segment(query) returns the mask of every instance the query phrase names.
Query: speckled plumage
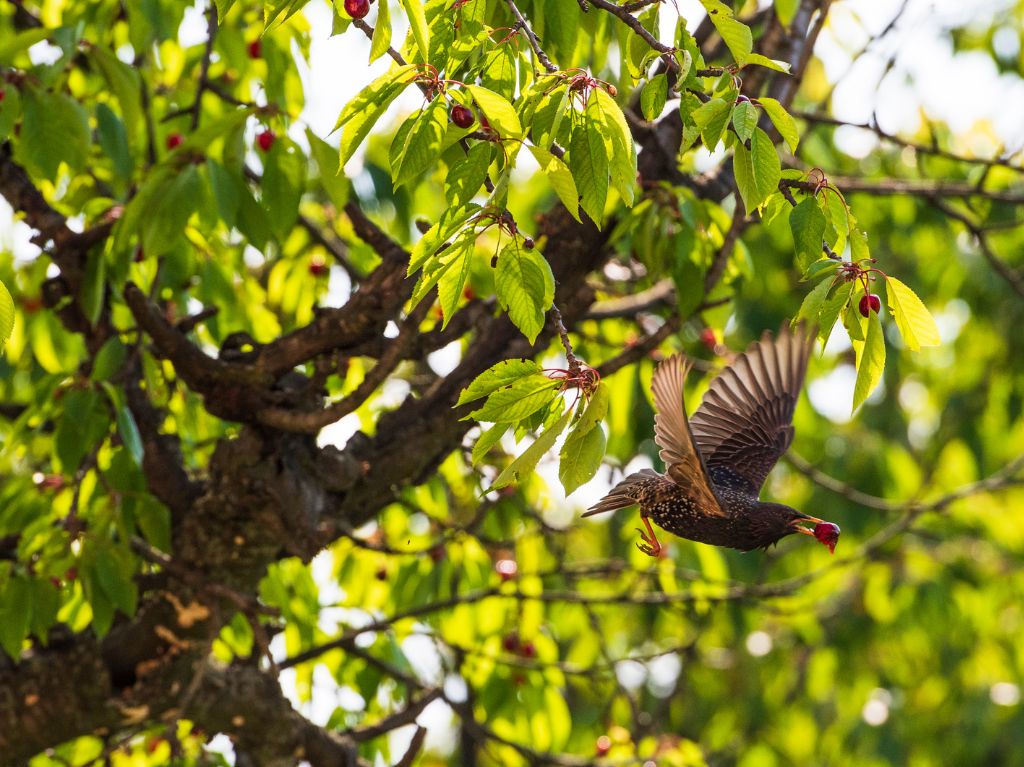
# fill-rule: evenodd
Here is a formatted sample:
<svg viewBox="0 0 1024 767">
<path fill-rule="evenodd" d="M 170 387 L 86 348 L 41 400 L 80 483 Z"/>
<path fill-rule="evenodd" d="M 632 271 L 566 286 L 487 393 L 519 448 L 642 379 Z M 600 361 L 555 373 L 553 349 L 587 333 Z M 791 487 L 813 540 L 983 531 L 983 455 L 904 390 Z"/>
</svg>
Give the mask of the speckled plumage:
<svg viewBox="0 0 1024 767">
<path fill-rule="evenodd" d="M 667 470 L 664 475 L 648 469 L 629 475 L 582 516 L 588 516 L 637 504 L 648 534 L 641 532 L 641 549 L 653 555 L 663 550 L 647 520 L 678 536 L 704 543 L 745 550 L 768 547 L 791 533 L 813 534 L 797 522 L 822 522 L 784 505 L 760 501 L 758 497 L 767 474 L 790 445 L 793 437 L 792 417 L 805 374 L 813 337 L 802 325 L 792 332 L 787 325 L 775 338 L 768 332 L 713 380 L 702 403 L 691 419 L 686 417 L 682 388 L 690 365 L 676 354 L 658 366 L 652 381 L 656 411 L 655 438 Z"/>
</svg>

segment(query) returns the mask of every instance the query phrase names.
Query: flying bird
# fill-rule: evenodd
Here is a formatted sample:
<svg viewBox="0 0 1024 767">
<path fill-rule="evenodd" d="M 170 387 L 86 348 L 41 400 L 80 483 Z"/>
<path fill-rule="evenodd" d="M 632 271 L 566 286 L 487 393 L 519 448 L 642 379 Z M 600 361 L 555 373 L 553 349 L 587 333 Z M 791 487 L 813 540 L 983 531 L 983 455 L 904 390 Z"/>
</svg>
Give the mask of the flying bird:
<svg viewBox="0 0 1024 767">
<path fill-rule="evenodd" d="M 629 475 L 582 516 L 590 516 L 638 504 L 644 527 L 638 547 L 651 556 L 663 556 L 664 548 L 656 536 L 651 521 L 672 534 L 695 541 L 747 551 L 771 546 L 787 535 L 797 533 L 813 536 L 833 553 L 840 534 L 840 527 L 781 504 L 758 500 L 767 475 L 792 442 L 794 431 L 791 421 L 801 389 L 814 336 L 804 324 L 792 330 L 787 323 L 775 338 L 768 331 L 713 380 L 699 408 L 688 421 L 684 404 L 683 384 L 691 365 L 678 354 L 660 363 L 651 381 L 656 410 L 655 439 L 666 467 L 664 475 L 648 468 Z"/>
</svg>

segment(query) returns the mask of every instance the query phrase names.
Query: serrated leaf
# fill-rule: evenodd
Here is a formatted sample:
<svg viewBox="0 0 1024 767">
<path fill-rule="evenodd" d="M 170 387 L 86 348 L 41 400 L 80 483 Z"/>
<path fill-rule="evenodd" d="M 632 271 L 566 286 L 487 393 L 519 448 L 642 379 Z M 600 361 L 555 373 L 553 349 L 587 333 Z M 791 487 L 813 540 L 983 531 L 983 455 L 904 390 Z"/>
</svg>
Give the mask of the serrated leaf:
<svg viewBox="0 0 1024 767">
<path fill-rule="evenodd" d="M 786 73 L 790 72 L 791 66 L 789 63 L 781 60 L 772 59 L 757 53 L 750 53 L 743 63 L 744 66 L 757 65 L 776 71 Z"/>
<path fill-rule="evenodd" d="M 479 206 L 472 204 L 467 204 L 460 207 L 448 208 L 437 222 L 433 224 L 414 246 L 410 255 L 410 263 L 406 273 L 410 276 L 423 266 L 426 261 L 434 256 L 440 247 L 468 223 L 470 216 L 478 210 Z"/>
<path fill-rule="evenodd" d="M 378 13 L 372 36 L 369 62 L 373 62 L 386 52 L 391 45 L 392 31 L 388 0 L 378 0 Z"/>
<path fill-rule="evenodd" d="M 919 351 L 922 347 L 940 345 L 941 339 L 937 327 L 928 309 L 912 289 L 894 277 L 888 276 L 885 281 L 889 308 L 906 345 L 911 351 Z"/>
<path fill-rule="evenodd" d="M 781 136 L 787 144 L 791 152 L 796 152 L 800 137 L 795 120 L 775 98 L 761 97 L 757 100 Z"/>
<path fill-rule="evenodd" d="M 868 320 L 867 332 L 865 341 L 861 343 L 855 343 L 857 373 L 854 392 L 853 409 L 855 412 L 876 387 L 881 379 L 885 362 L 885 353 L 884 336 L 879 315 L 872 313 Z"/>
<path fill-rule="evenodd" d="M 103 76 L 112 93 L 116 96 L 121 111 L 128 144 L 134 147 L 139 136 L 138 130 L 142 122 L 141 79 L 138 70 L 120 60 L 113 52 L 102 45 L 94 44 L 87 49 L 87 55 L 92 63 Z"/>
<path fill-rule="evenodd" d="M 571 432 L 565 441 L 560 452 L 559 477 L 566 495 L 570 495 L 579 487 L 592 479 L 599 468 L 605 453 L 606 443 L 606 436 L 603 429 L 598 426 L 581 433 L 578 429 Z"/>
<path fill-rule="evenodd" d="M 509 423 L 496 423 L 490 428 L 483 432 L 474 445 L 472 452 L 472 465 L 478 465 L 511 427 Z"/>
<path fill-rule="evenodd" d="M 528 359 L 511 359 L 501 361 L 482 373 L 467 387 L 463 390 L 456 404 L 457 407 L 485 396 L 520 379 L 540 374 L 542 368 L 535 362 Z"/>
<path fill-rule="evenodd" d="M 711 151 L 718 144 L 722 133 L 728 124 L 730 112 L 730 105 L 722 98 L 713 98 L 692 111 L 690 116 L 695 127 L 706 147 Z"/>
<path fill-rule="evenodd" d="M 419 0 L 401 0 L 401 3 L 407 14 L 413 36 L 423 62 L 427 63 L 429 52 L 429 31 L 425 15 L 424 4 Z"/>
<path fill-rule="evenodd" d="M 554 295 L 554 278 L 546 259 L 536 250 L 527 250 L 515 242 L 506 246 L 500 254 L 495 272 L 495 288 L 499 303 L 508 313 L 511 320 L 532 344 L 544 326 L 546 312 L 551 305 Z"/>
<path fill-rule="evenodd" d="M 568 424 L 573 411 L 568 408 L 563 415 L 553 424 L 546 429 L 520 456 L 501 472 L 490 488 L 496 490 L 519 481 L 526 475 L 533 472 L 541 457 L 552 448 L 557 438 Z"/>
<path fill-rule="evenodd" d="M 656 74 L 646 83 L 641 93 L 641 109 L 645 119 L 652 122 L 657 119 L 663 110 L 667 100 L 668 88 L 668 82 L 666 74 Z"/>
<path fill-rule="evenodd" d="M 470 201 L 480 190 L 483 186 L 491 159 L 492 147 L 489 142 L 477 142 L 470 149 L 467 155 L 450 167 L 445 180 L 445 194 L 449 205 L 458 206 Z"/>
<path fill-rule="evenodd" d="M 472 248 L 462 248 L 457 256 L 458 260 L 447 268 L 438 281 L 438 296 L 442 311 L 442 329 L 444 329 L 455 313 L 462 295 L 470 272 Z"/>
<path fill-rule="evenodd" d="M 870 258 L 870 253 L 867 241 L 867 234 L 857 226 L 853 226 L 850 232 L 851 260 L 855 262 Z"/>
<path fill-rule="evenodd" d="M 700 0 L 708 14 L 710 19 L 738 64 L 743 65 L 751 53 L 753 43 L 751 29 L 744 24 L 735 19 L 731 8 L 718 0 Z"/>
<path fill-rule="evenodd" d="M 817 324 L 819 315 L 833 282 L 833 279 L 824 279 L 813 288 L 805 297 L 798 312 L 797 319 L 807 319 L 812 326 Z"/>
<path fill-rule="evenodd" d="M 415 178 L 436 164 L 441 153 L 444 134 L 448 124 L 447 104 L 443 98 L 435 98 L 419 115 L 406 135 L 404 145 L 401 154 L 400 165 L 394 173 L 395 187 L 400 186 Z"/>
<path fill-rule="evenodd" d="M 847 305 L 843 315 L 843 323 L 851 340 L 855 342 L 863 342 L 866 337 L 865 324 L 867 320 L 861 315 L 857 304 L 852 302 Z"/>
<path fill-rule="evenodd" d="M 830 189 L 822 193 L 822 196 L 827 223 L 824 239 L 837 254 L 843 253 L 850 230 L 850 216 L 849 211 L 839 194 Z"/>
<path fill-rule="evenodd" d="M 504 97 L 484 87 L 473 85 L 467 85 L 466 89 L 487 118 L 490 125 L 502 138 L 522 138 L 523 130 L 517 114 L 511 103 Z"/>
<path fill-rule="evenodd" d="M 609 166 L 612 182 L 625 204 L 629 207 L 633 204 L 637 170 L 635 145 L 623 112 L 613 98 L 601 88 L 595 88 L 591 93 L 585 112 L 586 117 L 594 121 L 602 135 L 609 142 L 608 150 Z"/>
<path fill-rule="evenodd" d="M 827 299 L 821 307 L 817 318 L 818 326 L 818 335 L 823 344 L 827 342 L 833 328 L 840 315 L 843 311 L 852 294 L 856 283 L 846 283 L 838 287 L 833 295 Z"/>
<path fill-rule="evenodd" d="M 562 203 L 576 220 L 580 222 L 579 209 L 579 197 L 576 185 L 569 167 L 559 158 L 547 151 L 535 146 L 529 146 L 529 150 L 535 159 Z"/>
<path fill-rule="evenodd" d="M 747 150 L 742 144 L 736 144 L 734 156 L 734 173 L 738 189 L 747 212 L 752 212 L 757 208 L 775 191 L 781 178 L 781 164 L 773 144 L 764 131 L 757 127 L 751 140 L 751 149 Z"/>
<path fill-rule="evenodd" d="M 389 90 L 399 86 L 405 87 L 408 83 L 403 80 L 411 80 L 416 71 L 415 65 L 400 65 L 389 70 L 365 87 L 344 106 L 331 133 L 336 131 L 357 116 L 378 105 L 383 100 L 388 98 Z M 391 99 L 398 95 L 396 93 Z"/>
<path fill-rule="evenodd" d="M 410 299 L 413 305 L 421 301 L 434 286 L 451 270 L 461 266 L 463 261 L 467 259 L 475 247 L 475 235 L 471 227 L 460 232 L 458 237 L 452 242 L 451 246 L 440 251 L 426 261 L 423 265 L 421 273 Z"/>
<path fill-rule="evenodd" d="M 584 433 L 593 428 L 606 417 L 610 399 L 610 390 L 607 384 L 602 382 L 591 394 L 585 410 L 573 428 L 573 433 L 579 432 Z"/>
<path fill-rule="evenodd" d="M 77 101 L 61 93 L 51 93 L 36 87 L 26 87 L 21 90 L 23 111 L 19 151 L 39 175 L 53 181 L 62 162 L 67 163 L 72 172 L 79 170 L 87 159 L 91 136 L 87 112 Z"/>
<path fill-rule="evenodd" d="M 822 244 L 826 226 L 825 214 L 821 210 L 817 200 L 812 197 L 806 197 L 790 211 L 789 222 L 794 241 L 798 267 L 803 274 L 809 266 L 820 259 L 822 255 Z"/>
<path fill-rule="evenodd" d="M 754 131 L 757 126 L 759 115 L 759 110 L 749 101 L 744 101 L 735 105 L 732 112 L 732 122 L 738 137 L 744 142 L 752 138 Z"/>
<path fill-rule="evenodd" d="M 0 280 L 0 346 L 2 346 L 10 336 L 12 332 L 14 323 L 15 309 L 13 300 L 6 286 Z"/>
<path fill-rule="evenodd" d="M 539 373 L 525 378 L 518 378 L 510 384 L 498 389 L 489 395 L 484 405 L 473 412 L 467 417 L 479 421 L 501 423 L 514 423 L 526 418 L 549 404 L 557 394 L 560 384 Z"/>
<path fill-rule="evenodd" d="M 605 143 L 597 128 L 586 123 L 582 123 L 573 127 L 568 156 L 568 164 L 581 198 L 580 204 L 592 221 L 600 228 L 603 218 L 609 183 L 608 177 L 609 165 Z"/>
</svg>

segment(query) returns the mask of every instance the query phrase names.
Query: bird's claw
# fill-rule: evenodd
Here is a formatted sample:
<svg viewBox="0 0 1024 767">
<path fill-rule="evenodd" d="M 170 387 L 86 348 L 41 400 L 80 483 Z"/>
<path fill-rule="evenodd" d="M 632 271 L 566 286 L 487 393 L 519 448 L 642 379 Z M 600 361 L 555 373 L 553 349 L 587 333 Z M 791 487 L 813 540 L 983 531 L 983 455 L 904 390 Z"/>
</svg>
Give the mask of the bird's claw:
<svg viewBox="0 0 1024 767">
<path fill-rule="evenodd" d="M 637 532 L 640 534 L 641 540 L 636 543 L 637 548 L 642 552 L 650 556 L 658 558 L 663 558 L 667 555 L 667 551 L 656 538 L 648 536 L 644 531 L 637 528 Z"/>
</svg>

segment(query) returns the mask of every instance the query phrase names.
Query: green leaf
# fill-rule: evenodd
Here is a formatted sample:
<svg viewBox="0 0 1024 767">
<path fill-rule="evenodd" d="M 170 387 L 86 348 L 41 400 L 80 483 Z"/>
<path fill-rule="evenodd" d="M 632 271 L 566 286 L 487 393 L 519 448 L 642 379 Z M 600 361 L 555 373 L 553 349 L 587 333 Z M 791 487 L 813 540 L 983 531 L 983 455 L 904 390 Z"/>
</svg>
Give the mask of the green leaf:
<svg viewBox="0 0 1024 767">
<path fill-rule="evenodd" d="M 743 66 L 752 50 L 753 43 L 751 29 L 734 18 L 732 9 L 719 0 L 700 0 L 707 12 L 712 23 L 718 31 L 737 63 Z"/>
<path fill-rule="evenodd" d="M 822 197 L 827 223 L 824 239 L 836 253 L 840 254 L 845 250 L 846 241 L 850 231 L 850 213 L 845 203 L 838 193 L 830 189 L 822 193 Z"/>
<path fill-rule="evenodd" d="M 581 433 L 578 429 L 571 432 L 565 441 L 560 452 L 559 477 L 567 496 L 579 487 L 592 479 L 600 466 L 605 453 L 606 437 L 602 428 L 596 427 Z"/>
<path fill-rule="evenodd" d="M 484 183 L 491 160 L 492 152 L 492 145 L 488 142 L 477 142 L 470 149 L 466 156 L 451 166 L 445 179 L 445 195 L 449 205 L 460 206 L 471 200 L 480 190 Z"/>
<path fill-rule="evenodd" d="M 470 270 L 473 248 L 459 248 L 456 261 L 448 266 L 437 282 L 439 299 L 442 311 L 442 329 L 445 328 L 455 313 L 463 293 Z"/>
<path fill-rule="evenodd" d="M 885 353 L 884 336 L 879 315 L 872 313 L 868 320 L 867 334 L 864 342 L 855 342 L 857 376 L 855 384 L 853 406 L 855 412 L 880 382 L 884 368 L 885 360 Z"/>
<path fill-rule="evenodd" d="M 507 423 L 496 423 L 490 428 L 483 432 L 474 446 L 472 452 L 472 463 L 474 466 L 480 464 L 489 452 L 493 446 L 497 444 L 504 435 L 512 426 Z"/>
<path fill-rule="evenodd" d="M 425 15 L 424 4 L 418 0 L 401 0 L 401 4 L 407 13 L 412 33 L 420 53 L 420 57 L 425 64 L 428 60 L 429 50 L 429 31 Z"/>
<path fill-rule="evenodd" d="M 3 345 L 10 336 L 13 329 L 15 313 L 15 308 L 13 300 L 6 286 L 0 280 L 0 345 Z"/>
<path fill-rule="evenodd" d="M 803 274 L 809 266 L 820 259 L 822 255 L 822 246 L 826 225 L 826 219 L 816 199 L 812 197 L 805 197 L 790 213 L 789 221 L 797 255 L 797 266 Z"/>
<path fill-rule="evenodd" d="M 339 167 L 344 166 L 351 158 L 356 150 L 390 105 L 400 94 L 409 83 L 402 78 L 410 77 L 410 73 L 414 69 L 412 65 L 406 65 L 390 71 L 362 91 L 346 105 L 339 117 L 334 130 L 344 127 L 339 145 L 340 159 Z"/>
<path fill-rule="evenodd" d="M 495 273 L 495 287 L 498 300 L 503 309 L 507 310 L 510 318 L 532 344 L 544 326 L 545 315 L 553 300 L 555 287 L 553 274 L 545 258 L 535 249 L 528 250 L 513 241 L 500 252 Z"/>
<path fill-rule="evenodd" d="M 423 264 L 422 272 L 410 299 L 413 305 L 422 300 L 431 289 L 450 271 L 457 267 L 462 268 L 475 247 L 475 235 L 471 227 L 462 231 L 449 247 L 441 250 Z"/>
<path fill-rule="evenodd" d="M 144 455 L 144 448 L 141 436 L 133 415 L 127 406 L 122 405 L 116 409 L 116 418 L 122 442 L 137 465 L 141 466 Z"/>
<path fill-rule="evenodd" d="M 585 433 L 593 428 L 606 417 L 610 401 L 610 390 L 607 384 L 602 382 L 591 394 L 585 410 L 573 428 L 572 434 Z"/>
<path fill-rule="evenodd" d="M 799 5 L 800 0 L 776 0 L 773 4 L 776 15 L 783 26 L 788 27 L 794 18 Z"/>
<path fill-rule="evenodd" d="M 382 100 L 387 100 L 388 104 L 397 96 L 399 91 L 411 82 L 416 70 L 416 65 L 408 64 L 394 67 L 386 72 L 360 91 L 357 95 L 344 106 L 331 133 L 336 131 L 354 118 L 364 113 L 369 109 L 379 106 Z M 398 87 L 398 92 L 390 93 Z"/>
<path fill-rule="evenodd" d="M 829 291 L 833 283 L 833 279 L 824 279 L 815 286 L 805 297 L 798 312 L 797 319 L 807 319 L 812 326 L 817 324 L 821 309 L 825 301 Z"/>
<path fill-rule="evenodd" d="M 392 31 L 388 0 L 377 0 L 378 12 L 372 36 L 369 62 L 373 62 L 386 52 L 391 45 Z"/>
<path fill-rule="evenodd" d="M 635 146 L 629 128 L 622 110 L 612 97 L 601 88 L 594 88 L 586 105 L 585 116 L 594 122 L 602 136 L 608 143 L 607 149 L 612 183 L 627 206 L 633 205 L 637 171 Z"/>
<path fill-rule="evenodd" d="M 0 592 L 0 646 L 12 660 L 18 660 L 23 642 L 28 634 L 32 616 L 32 591 L 30 582 L 25 578 L 18 576 L 12 576 Z"/>
<path fill-rule="evenodd" d="M 318 170 L 318 178 L 319 182 L 335 207 L 341 211 L 349 200 L 351 190 L 349 180 L 338 171 L 336 150 L 329 144 L 317 136 L 308 126 L 306 132 L 306 137 Z M 214 192 L 220 205 L 220 194 L 215 185 Z"/>
<path fill-rule="evenodd" d="M 141 96 L 141 78 L 138 70 L 118 59 L 114 52 L 99 44 L 91 44 L 87 50 L 87 55 L 91 62 L 102 75 L 119 104 L 129 146 L 137 147 L 140 137 L 139 130 L 142 125 L 143 114 Z"/>
<path fill-rule="evenodd" d="M 819 279 L 838 270 L 840 262 L 833 259 L 823 257 L 809 265 L 804 271 L 801 281 L 805 281 Z"/>
<path fill-rule="evenodd" d="M 577 188 L 581 196 L 581 207 L 599 228 L 603 219 L 609 184 L 608 176 L 609 164 L 605 143 L 597 128 L 585 122 L 574 126 L 570 141 L 568 157 L 568 164 Z"/>
<path fill-rule="evenodd" d="M 657 119 L 663 110 L 667 100 L 668 88 L 668 82 L 666 74 L 656 74 L 646 83 L 641 93 L 641 109 L 645 119 L 652 122 Z"/>
<path fill-rule="evenodd" d="M 750 53 L 745 60 L 742 66 L 757 65 L 762 66 L 775 71 L 786 73 L 790 72 L 791 66 L 789 63 L 781 60 L 772 59 L 757 53 Z"/>
<path fill-rule="evenodd" d="M 467 417 L 479 421 L 502 423 L 513 423 L 528 417 L 550 403 L 557 394 L 561 384 L 539 373 L 528 377 L 520 378 L 490 394 L 484 405 L 473 412 Z"/>
<path fill-rule="evenodd" d="M 501 472 L 490 488 L 496 490 L 516 482 L 521 481 L 523 477 L 533 472 L 541 457 L 552 448 L 557 438 L 568 424 L 573 411 L 569 409 L 553 424 L 540 435 L 520 456 Z"/>
<path fill-rule="evenodd" d="M 889 308 L 906 345 L 911 351 L 919 351 L 922 347 L 939 345 L 941 341 L 937 327 L 929 311 L 917 295 L 906 285 L 894 277 L 888 276 L 885 281 Z"/>
<path fill-rule="evenodd" d="M 467 225 L 470 218 L 480 207 L 469 203 L 460 207 L 448 208 L 441 217 L 421 238 L 412 249 L 407 275 L 412 275 L 430 259 L 434 257 L 439 249 L 453 236 Z"/>
<path fill-rule="evenodd" d="M 732 122 L 737 134 L 741 141 L 745 142 L 752 138 L 754 130 L 757 126 L 759 115 L 759 111 L 750 101 L 744 101 L 736 104 L 732 112 Z"/>
<path fill-rule="evenodd" d="M 405 135 L 405 140 L 400 155 L 399 166 L 393 169 L 393 176 L 396 187 L 403 185 L 436 165 L 441 153 L 444 135 L 448 125 L 447 103 L 443 98 L 437 97 L 415 118 L 411 128 Z"/>
<path fill-rule="evenodd" d="M 856 283 L 845 283 L 837 288 L 834 294 L 824 302 L 819 311 L 817 320 L 818 324 L 818 335 L 823 344 L 826 343 L 836 322 L 846 306 L 853 292 Z"/>
<path fill-rule="evenodd" d="M 93 565 L 95 578 L 100 588 L 115 607 L 128 616 L 133 615 L 136 609 L 138 593 L 133 579 L 134 569 L 130 555 L 123 550 L 110 546 L 105 551 L 97 552 Z"/>
<path fill-rule="evenodd" d="M 457 402 L 456 407 L 486 396 L 500 388 L 507 386 L 520 379 L 540 374 L 542 368 L 535 362 L 528 359 L 511 359 L 501 361 L 482 373 L 467 387 L 463 390 Z"/>
<path fill-rule="evenodd" d="M 867 234 L 857 226 L 853 226 L 850 232 L 851 260 L 855 262 L 871 257 L 867 241 Z"/>
<path fill-rule="evenodd" d="M 91 376 L 92 380 L 99 381 L 108 380 L 119 371 L 127 354 L 126 348 L 118 336 L 114 335 L 105 342 L 97 353 L 93 361 Z"/>
<path fill-rule="evenodd" d="M 126 181 L 131 178 L 134 166 L 129 147 L 127 134 L 123 123 L 106 104 L 101 103 L 96 107 L 97 131 L 97 137 L 100 145 L 104 152 L 111 160 L 113 169 L 121 180 Z"/>
<path fill-rule="evenodd" d="M 77 470 L 86 454 L 93 450 L 97 443 L 107 435 L 110 423 L 109 414 L 98 392 L 92 389 L 81 390 L 73 388 L 63 396 L 64 411 L 58 423 L 54 436 L 54 449 L 61 471 L 67 474 L 72 474 Z"/>
<path fill-rule="evenodd" d="M 58 170 L 62 162 L 66 163 L 72 172 L 80 170 L 87 159 L 91 136 L 87 112 L 77 101 L 61 93 L 50 93 L 35 87 L 22 88 L 23 118 L 19 150 L 25 154 L 24 160 L 41 176 L 52 181 L 56 180 Z"/>
<path fill-rule="evenodd" d="M 502 138 L 522 138 L 523 130 L 516 112 L 511 103 L 504 97 L 484 87 L 475 85 L 467 85 L 466 89 L 487 118 L 490 125 Z"/>
<path fill-rule="evenodd" d="M 579 214 L 579 197 L 576 185 L 569 167 L 558 157 L 547 151 L 535 146 L 529 146 L 529 149 L 557 195 L 569 212 L 577 221 L 581 220 Z"/>
<path fill-rule="evenodd" d="M 127 207 L 137 207 L 141 222 L 142 245 L 148 258 L 160 256 L 171 250 L 177 243 L 188 220 L 195 211 L 200 195 L 200 180 L 195 166 L 190 164 L 175 173 L 161 185 L 161 192 L 143 203 L 139 201 L 140 194 Z M 149 179 L 160 178 L 154 175 Z"/>
<path fill-rule="evenodd" d="M 752 147 L 749 151 L 741 144 L 736 144 L 734 158 L 734 173 L 738 189 L 746 210 L 751 213 L 762 204 L 775 191 L 781 178 L 781 165 L 774 146 L 764 131 L 757 127 L 751 140 Z"/>
<path fill-rule="evenodd" d="M 728 125 L 730 113 L 730 106 L 723 98 L 713 98 L 692 111 L 691 118 L 706 147 L 712 151 L 717 145 L 723 132 Z"/>
<path fill-rule="evenodd" d="M 800 137 L 795 120 L 775 98 L 761 97 L 757 100 L 779 133 L 788 145 L 791 152 L 796 152 Z"/>
</svg>

